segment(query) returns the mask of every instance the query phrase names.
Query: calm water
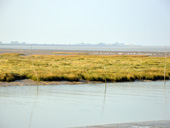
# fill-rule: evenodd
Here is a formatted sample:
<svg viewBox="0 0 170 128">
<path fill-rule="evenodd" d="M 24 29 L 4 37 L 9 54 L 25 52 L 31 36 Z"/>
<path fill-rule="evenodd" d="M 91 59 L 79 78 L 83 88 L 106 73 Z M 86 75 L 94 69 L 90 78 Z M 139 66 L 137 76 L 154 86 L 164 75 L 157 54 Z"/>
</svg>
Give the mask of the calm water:
<svg viewBox="0 0 170 128">
<path fill-rule="evenodd" d="M 55 128 L 70 127 L 91 125 L 108 124 L 112 123 L 131 122 L 141 121 L 164 120 L 170 120 L 170 80 L 166 84 L 166 96 L 164 90 L 164 86 L 163 81 L 157 81 L 155 82 L 138 82 L 116 83 L 108 83 L 107 85 L 106 94 L 105 91 L 104 84 L 93 84 L 71 85 L 59 85 L 39 86 L 38 91 L 38 97 L 37 94 L 37 86 L 18 86 L 0 87 L 0 128 L 25 128 L 29 127 L 34 128 Z"/>
<path fill-rule="evenodd" d="M 137 51 L 142 52 L 140 51 L 151 52 L 165 52 L 165 47 L 166 46 L 125 46 L 121 47 L 107 46 L 45 46 L 41 45 L 43 46 L 39 46 L 33 45 L 34 46 L 24 45 L 0 45 L 0 48 L 13 49 L 31 49 L 32 46 L 32 49 L 38 49 L 55 50 L 79 50 L 96 51 Z M 167 47 L 167 52 L 170 52 L 170 46 L 167 46 L 166 49 Z"/>
</svg>

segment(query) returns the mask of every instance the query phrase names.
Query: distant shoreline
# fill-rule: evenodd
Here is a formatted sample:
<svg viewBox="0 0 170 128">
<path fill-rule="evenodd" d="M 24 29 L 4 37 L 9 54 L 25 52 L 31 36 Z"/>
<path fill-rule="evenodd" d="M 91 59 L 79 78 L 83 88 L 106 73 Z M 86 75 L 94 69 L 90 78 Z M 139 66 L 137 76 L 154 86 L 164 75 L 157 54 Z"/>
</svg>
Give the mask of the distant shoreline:
<svg viewBox="0 0 170 128">
<path fill-rule="evenodd" d="M 164 53 L 165 51 L 170 52 L 170 46 L 166 46 L 166 49 L 165 46 L 146 46 L 130 45 L 121 46 L 105 45 L 14 45 L 10 44 L 12 45 L 0 45 L 0 49 L 9 49 L 26 50 L 58 50 L 69 51 L 67 50 L 76 51 L 98 51 L 117 52 L 115 51 L 122 52 L 162 52 Z"/>
<path fill-rule="evenodd" d="M 164 57 L 165 55 L 165 53 L 163 52 L 154 52 L 138 51 L 140 52 L 134 51 L 100 51 L 84 50 L 47 50 L 33 49 L 27 50 L 29 49 L 4 49 L 6 48 L 2 49 L 1 47 L 0 52 L 0 54 L 9 53 L 16 53 L 23 54 L 27 56 L 32 55 L 60 55 L 55 53 L 59 52 L 63 52 L 66 53 L 62 55 L 68 55 L 66 54 L 71 52 L 74 56 L 74 53 L 85 53 L 89 55 L 145 55 L 153 57 Z M 167 57 L 170 57 L 170 52 L 167 52 Z"/>
<path fill-rule="evenodd" d="M 110 43 L 112 44 L 104 43 L 93 44 L 87 43 L 73 44 L 38 44 L 34 43 L 30 44 L 32 43 L 28 44 L 30 43 L 24 43 L 26 42 L 21 43 L 17 41 L 15 43 L 15 41 L 12 43 L 0 43 L 0 45 L 11 45 L 26 46 L 68 46 L 66 47 L 73 46 L 82 46 L 80 47 L 87 46 L 96 46 L 96 47 L 100 46 L 104 46 L 108 47 L 106 46 L 111 47 L 109 46 L 116 47 L 122 47 L 135 46 L 133 47 L 138 46 L 143 46 L 141 45 L 135 45 L 133 44 L 127 45 L 123 43 Z"/>
</svg>

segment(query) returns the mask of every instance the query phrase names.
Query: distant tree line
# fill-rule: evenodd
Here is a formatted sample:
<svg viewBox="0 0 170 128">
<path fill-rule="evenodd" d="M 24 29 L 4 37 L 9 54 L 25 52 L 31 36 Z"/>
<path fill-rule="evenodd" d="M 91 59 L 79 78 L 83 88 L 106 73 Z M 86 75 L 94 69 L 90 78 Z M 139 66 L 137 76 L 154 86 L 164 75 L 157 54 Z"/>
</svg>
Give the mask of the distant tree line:
<svg viewBox="0 0 170 128">
<path fill-rule="evenodd" d="M 20 44 L 25 45 L 27 43 L 25 42 L 13 41 L 12 41 L 8 44 Z M 4 44 L 1 40 L 0 43 L 0 44 Z"/>
</svg>

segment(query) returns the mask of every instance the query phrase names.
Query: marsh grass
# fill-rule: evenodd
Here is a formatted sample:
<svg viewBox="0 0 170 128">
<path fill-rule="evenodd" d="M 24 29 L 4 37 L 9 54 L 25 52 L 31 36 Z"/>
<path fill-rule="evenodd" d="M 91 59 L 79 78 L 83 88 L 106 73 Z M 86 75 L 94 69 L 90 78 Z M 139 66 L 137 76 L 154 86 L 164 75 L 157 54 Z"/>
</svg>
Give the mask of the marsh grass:
<svg viewBox="0 0 170 128">
<path fill-rule="evenodd" d="M 127 56 L 109 55 L 111 56 L 97 55 L 58 55 L 60 56 L 54 55 L 33 55 L 32 57 L 34 61 L 34 66 L 33 66 L 31 61 L 30 56 L 23 56 L 19 54 L 0 54 L 0 81 L 8 81 L 8 82 L 17 80 L 22 79 L 28 79 L 37 80 L 37 77 L 34 71 L 35 67 L 37 74 L 40 81 L 77 81 L 81 80 L 96 81 L 100 81 L 104 82 L 106 77 L 106 82 L 121 82 L 125 81 L 144 80 L 164 80 L 164 66 L 165 64 L 164 57 L 159 57 L 137 56 L 132 56 L 134 55 Z M 169 79 L 170 75 L 170 67 L 166 66 L 166 79 Z M 166 63 L 170 66 L 170 58 L 167 58 Z M 105 72 L 104 69 L 104 64 L 105 66 Z"/>
</svg>

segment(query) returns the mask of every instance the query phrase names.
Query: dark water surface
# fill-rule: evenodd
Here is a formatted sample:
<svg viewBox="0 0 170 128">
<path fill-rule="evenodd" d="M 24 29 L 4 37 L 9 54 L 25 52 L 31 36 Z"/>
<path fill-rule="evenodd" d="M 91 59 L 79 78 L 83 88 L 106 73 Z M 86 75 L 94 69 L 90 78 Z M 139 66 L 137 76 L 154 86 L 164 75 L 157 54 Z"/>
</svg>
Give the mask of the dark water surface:
<svg viewBox="0 0 170 128">
<path fill-rule="evenodd" d="M 38 86 L 38 96 L 37 93 L 37 86 L 16 86 L 0 87 L 0 128 L 25 128 L 29 127 L 34 128 L 58 128 L 67 127 L 84 126 L 91 125 L 108 124 L 130 122 L 146 121 L 161 120 L 170 120 L 170 81 L 167 81 L 166 86 L 166 95 L 164 89 L 164 85 L 163 81 L 157 81 L 153 82 L 137 82 L 115 83 L 108 83 L 105 94 L 105 84 L 92 84 L 70 85 L 54 85 Z"/>
</svg>

